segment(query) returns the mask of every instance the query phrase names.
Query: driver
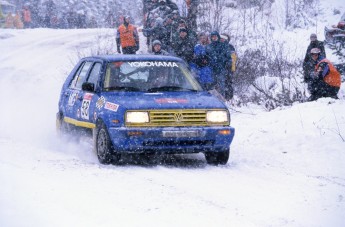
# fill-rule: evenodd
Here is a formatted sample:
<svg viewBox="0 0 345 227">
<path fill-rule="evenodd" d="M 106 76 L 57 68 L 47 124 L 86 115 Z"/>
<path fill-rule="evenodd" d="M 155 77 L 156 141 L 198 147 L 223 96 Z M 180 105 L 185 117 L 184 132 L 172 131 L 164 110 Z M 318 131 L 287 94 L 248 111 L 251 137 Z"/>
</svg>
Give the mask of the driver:
<svg viewBox="0 0 345 227">
<path fill-rule="evenodd" d="M 153 73 L 152 87 L 159 87 L 168 86 L 170 84 L 169 69 L 168 67 L 162 67 L 160 68 L 155 70 L 154 75 Z"/>
</svg>

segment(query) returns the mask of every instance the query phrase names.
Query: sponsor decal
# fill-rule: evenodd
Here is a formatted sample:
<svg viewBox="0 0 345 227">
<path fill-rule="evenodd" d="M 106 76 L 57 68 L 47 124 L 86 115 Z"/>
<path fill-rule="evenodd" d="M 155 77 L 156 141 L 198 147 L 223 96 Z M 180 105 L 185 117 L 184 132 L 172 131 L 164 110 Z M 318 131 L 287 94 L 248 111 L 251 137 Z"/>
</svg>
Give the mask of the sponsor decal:
<svg viewBox="0 0 345 227">
<path fill-rule="evenodd" d="M 85 93 L 83 99 L 86 100 L 91 100 L 93 96 L 93 94 L 89 93 Z"/>
<path fill-rule="evenodd" d="M 68 106 L 73 106 L 74 105 L 79 93 L 78 91 L 75 91 L 71 93 L 69 97 L 68 104 Z"/>
<path fill-rule="evenodd" d="M 101 96 L 97 101 L 96 104 L 96 108 L 100 110 L 104 105 L 105 103 L 105 97 Z"/>
<path fill-rule="evenodd" d="M 186 99 L 169 98 L 162 98 L 160 99 L 155 99 L 155 102 L 160 104 L 169 103 L 188 103 L 188 100 Z"/>
<path fill-rule="evenodd" d="M 117 112 L 119 105 L 114 103 L 108 102 L 106 102 L 104 108 L 105 109 L 110 110 L 116 112 Z"/>
<path fill-rule="evenodd" d="M 177 67 L 179 66 L 175 63 L 177 62 L 168 62 L 156 61 L 148 62 L 150 61 L 146 61 L 144 62 L 128 62 L 131 67 Z"/>
</svg>

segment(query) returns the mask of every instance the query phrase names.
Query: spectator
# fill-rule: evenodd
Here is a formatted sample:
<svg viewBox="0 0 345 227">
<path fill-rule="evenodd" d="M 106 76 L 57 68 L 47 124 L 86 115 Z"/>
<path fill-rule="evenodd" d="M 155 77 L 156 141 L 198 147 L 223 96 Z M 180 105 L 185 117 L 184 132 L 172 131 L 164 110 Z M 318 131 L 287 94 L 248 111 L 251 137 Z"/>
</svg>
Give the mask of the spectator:
<svg viewBox="0 0 345 227">
<path fill-rule="evenodd" d="M 149 41 L 148 40 L 148 44 L 150 44 L 152 40 L 160 40 L 164 49 L 166 48 L 169 40 L 168 37 L 167 31 L 165 27 L 163 25 L 164 20 L 162 18 L 158 17 L 155 22 L 155 24 L 153 28 L 150 28 L 142 29 L 144 36 L 148 37 Z"/>
<path fill-rule="evenodd" d="M 88 26 L 90 28 L 97 28 L 98 26 L 95 16 L 91 16 Z"/>
<path fill-rule="evenodd" d="M 220 41 L 226 44 L 228 47 L 231 55 L 231 59 L 230 60 L 227 64 L 228 64 L 226 68 L 227 72 L 226 83 L 227 92 L 225 94 L 225 99 L 229 100 L 233 98 L 233 75 L 235 71 L 236 67 L 236 63 L 237 57 L 235 49 L 233 45 L 231 44 L 230 43 L 230 36 L 227 34 L 224 33 L 220 35 Z"/>
<path fill-rule="evenodd" d="M 79 10 L 77 13 L 77 28 L 86 28 L 86 16 L 84 10 Z"/>
<path fill-rule="evenodd" d="M 31 28 L 31 12 L 28 6 L 26 5 L 22 8 L 24 8 L 22 14 L 23 21 L 24 27 L 25 28 Z"/>
<path fill-rule="evenodd" d="M 179 57 L 185 60 L 187 63 L 188 65 L 193 59 L 193 55 L 195 43 L 194 40 L 189 37 L 188 30 L 184 28 L 181 28 L 179 31 L 179 38 L 172 44 L 173 46 L 174 53 Z"/>
<path fill-rule="evenodd" d="M 166 51 L 162 49 L 161 48 L 162 45 L 160 41 L 158 40 L 154 40 L 152 44 L 152 53 L 155 55 L 168 55 L 170 54 Z"/>
<path fill-rule="evenodd" d="M 139 49 L 139 38 L 138 34 L 137 29 L 134 25 L 130 24 L 130 18 L 131 17 L 128 16 L 124 17 L 124 21 L 123 24 L 118 27 L 117 32 L 116 40 L 117 44 L 117 53 L 121 53 L 120 47 L 121 45 L 123 55 L 124 54 L 136 54 L 136 51 L 140 50 Z"/>
<path fill-rule="evenodd" d="M 18 29 L 23 29 L 24 27 L 24 25 L 21 19 L 20 11 L 17 11 L 16 15 L 14 16 L 13 23 L 15 28 Z"/>
<path fill-rule="evenodd" d="M 173 53 L 173 50 L 171 46 L 172 41 L 172 37 L 174 33 L 173 26 L 172 27 L 173 19 L 173 15 L 171 14 L 169 14 L 166 18 L 163 23 L 163 25 L 166 31 L 166 36 L 165 34 L 166 40 L 166 49 L 169 53 Z"/>
<path fill-rule="evenodd" d="M 114 15 L 112 11 L 109 11 L 107 15 L 105 20 L 106 24 L 106 27 L 111 28 L 113 28 L 115 25 L 115 19 Z"/>
<path fill-rule="evenodd" d="M 213 78 L 215 79 L 216 83 L 216 90 L 224 97 L 226 96 L 226 92 L 228 92 L 228 89 L 226 85 L 227 70 L 227 66 L 228 68 L 231 57 L 231 55 L 230 50 L 227 44 L 220 42 L 220 37 L 219 32 L 215 31 L 211 33 L 211 42 L 206 48 L 206 53 L 210 58 L 210 66 L 212 70 Z"/>
<path fill-rule="evenodd" d="M 68 28 L 76 28 L 77 26 L 77 14 L 72 10 L 74 9 L 70 9 L 67 14 L 66 16 L 66 20 L 68 25 Z"/>
<path fill-rule="evenodd" d="M 173 2 L 170 0 L 166 0 L 166 3 L 167 5 L 172 11 L 177 10 L 178 10 L 178 8 L 177 4 Z"/>
<path fill-rule="evenodd" d="M 333 98 L 338 99 L 337 94 L 340 88 L 341 84 L 341 78 L 340 74 L 330 61 L 323 56 L 321 50 L 317 48 L 313 48 L 310 52 L 311 57 L 315 64 L 316 65 L 314 71 L 313 76 L 311 76 L 311 80 L 309 84 L 309 88 L 311 95 L 308 100 L 311 101 L 317 100 L 318 98 L 325 97 L 329 97 Z"/>
<path fill-rule="evenodd" d="M 6 17 L 5 22 L 5 28 L 14 28 L 14 15 L 13 17 L 12 13 L 9 12 Z"/>
<path fill-rule="evenodd" d="M 318 48 L 320 51 L 320 55 L 326 58 L 326 54 L 323 42 L 317 40 L 317 35 L 313 33 L 313 34 L 310 35 L 310 41 L 311 41 L 307 49 L 305 57 L 303 63 L 303 68 L 304 78 L 305 82 L 307 82 L 311 79 L 310 76 L 310 75 L 314 70 L 313 62 L 311 57 L 310 52 L 313 48 Z"/>
<path fill-rule="evenodd" d="M 205 91 L 206 90 L 212 90 L 214 85 L 214 80 L 212 76 L 212 71 L 209 64 L 209 60 L 210 60 L 207 54 L 206 53 L 206 47 L 209 43 L 208 37 L 205 32 L 204 34 L 203 32 L 198 35 L 198 43 L 195 45 L 194 50 L 193 60 L 191 64 L 190 65 L 192 71 L 196 76 L 197 79 Z"/>
<path fill-rule="evenodd" d="M 172 39 L 172 43 L 176 42 L 176 41 L 180 39 L 180 32 L 179 32 L 181 28 L 183 28 L 187 30 L 188 36 L 191 41 L 195 44 L 197 43 L 197 36 L 196 32 L 188 28 L 186 21 L 182 19 L 180 19 L 178 23 L 178 26 L 176 32 L 174 32 Z M 171 44 L 173 45 L 175 44 Z"/>
<path fill-rule="evenodd" d="M 159 0 L 158 7 L 152 10 L 151 12 L 152 14 L 156 14 L 156 13 L 160 16 L 158 17 L 165 18 L 169 13 L 173 12 L 172 11 L 168 5 L 167 7 L 166 0 Z"/>
</svg>

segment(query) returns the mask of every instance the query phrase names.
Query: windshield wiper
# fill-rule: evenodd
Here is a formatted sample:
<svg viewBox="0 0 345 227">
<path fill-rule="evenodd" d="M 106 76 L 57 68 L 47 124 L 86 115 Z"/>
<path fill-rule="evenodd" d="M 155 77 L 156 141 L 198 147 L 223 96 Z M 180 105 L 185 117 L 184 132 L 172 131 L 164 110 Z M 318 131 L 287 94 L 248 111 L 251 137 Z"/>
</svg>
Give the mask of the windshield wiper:
<svg viewBox="0 0 345 227">
<path fill-rule="evenodd" d="M 112 87 L 107 87 L 103 89 L 106 91 L 115 91 L 113 90 L 122 91 L 140 91 L 140 89 L 135 87 L 125 86 L 114 86 Z"/>
<path fill-rule="evenodd" d="M 162 86 L 160 87 L 155 87 L 148 89 L 148 92 L 166 91 L 196 91 L 198 90 L 191 89 L 175 86 Z"/>
</svg>

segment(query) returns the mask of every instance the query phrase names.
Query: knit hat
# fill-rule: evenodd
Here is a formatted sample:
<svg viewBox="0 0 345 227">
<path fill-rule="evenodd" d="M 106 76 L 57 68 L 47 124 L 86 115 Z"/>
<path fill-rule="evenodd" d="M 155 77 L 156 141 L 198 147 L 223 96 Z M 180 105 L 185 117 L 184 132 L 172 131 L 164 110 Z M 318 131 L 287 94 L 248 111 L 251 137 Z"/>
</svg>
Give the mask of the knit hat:
<svg viewBox="0 0 345 227">
<path fill-rule="evenodd" d="M 161 45 L 161 42 L 158 40 L 154 40 L 152 44 L 152 46 L 159 45 Z"/>
<path fill-rule="evenodd" d="M 314 41 L 317 40 L 317 35 L 314 33 L 313 32 L 310 36 L 310 40 Z"/>
</svg>

